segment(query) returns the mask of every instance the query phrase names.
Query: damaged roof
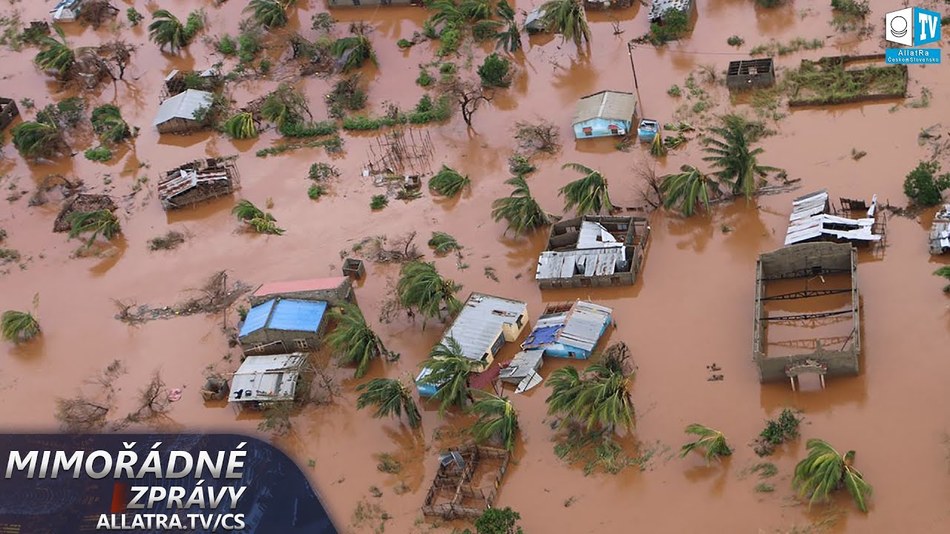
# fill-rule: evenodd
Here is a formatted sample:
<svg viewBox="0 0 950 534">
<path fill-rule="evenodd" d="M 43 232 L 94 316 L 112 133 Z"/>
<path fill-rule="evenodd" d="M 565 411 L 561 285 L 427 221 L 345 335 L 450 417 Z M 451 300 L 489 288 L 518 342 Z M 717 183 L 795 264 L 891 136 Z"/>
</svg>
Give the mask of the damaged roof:
<svg viewBox="0 0 950 534">
<path fill-rule="evenodd" d="M 210 107 L 213 101 L 213 96 L 210 92 L 191 89 L 187 90 L 169 98 L 162 102 L 154 121 L 153 125 L 157 126 L 175 118 L 190 120 L 195 120 L 195 114 L 198 110 Z"/>
<path fill-rule="evenodd" d="M 560 344 L 581 349 L 590 352 L 597 344 L 605 328 L 611 320 L 612 309 L 586 301 L 576 301 L 568 310 L 552 314 L 545 315 L 539 318 L 534 329 L 522 344 L 522 348 L 527 349 L 543 348 L 548 345 Z"/>
<path fill-rule="evenodd" d="M 442 338 L 443 344 L 449 338 L 453 338 L 460 345 L 464 357 L 481 362 L 485 354 L 491 352 L 491 347 L 502 332 L 502 325 L 516 323 L 519 317 L 524 317 L 527 310 L 526 303 L 479 293 L 472 293 L 464 305 L 460 313 Z"/>
<path fill-rule="evenodd" d="M 306 359 L 305 355 L 301 353 L 260 356 L 247 356 L 241 366 L 233 375 L 231 386 L 231 402 L 237 402 L 293 400 L 298 378 Z"/>
<path fill-rule="evenodd" d="M 602 91 L 597 93 L 583 97 L 578 102 L 574 118 L 572 123 L 575 124 L 597 118 L 625 121 L 631 121 L 633 116 L 636 112 L 637 104 L 636 96 L 631 93 L 610 91 Z"/>
<path fill-rule="evenodd" d="M 877 196 L 873 195 L 870 207 L 867 211 L 867 217 L 855 219 L 839 216 L 829 213 L 830 209 L 829 195 L 826 189 L 795 199 L 785 240 L 785 246 L 808 241 L 824 237 L 854 241 L 880 241 L 882 236 L 874 233 L 875 215 L 877 207 Z"/>
</svg>

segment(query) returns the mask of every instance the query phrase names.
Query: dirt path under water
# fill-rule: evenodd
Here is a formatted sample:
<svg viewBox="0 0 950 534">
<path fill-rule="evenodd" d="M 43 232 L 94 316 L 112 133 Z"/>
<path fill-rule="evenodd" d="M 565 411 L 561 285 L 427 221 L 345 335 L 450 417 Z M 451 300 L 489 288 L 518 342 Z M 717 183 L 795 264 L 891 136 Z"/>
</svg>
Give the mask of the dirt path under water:
<svg viewBox="0 0 950 534">
<path fill-rule="evenodd" d="M 0 345 L 0 420 L 6 430 L 51 430 L 56 397 L 71 395 L 81 382 L 118 358 L 126 371 L 118 381 L 120 410 L 157 367 L 170 387 L 186 387 L 167 424 L 169 428 L 256 433 L 257 419 L 203 404 L 198 393 L 206 366 L 233 371 L 219 317 L 191 316 L 130 327 L 114 319 L 116 299 L 172 304 L 221 267 L 248 283 L 338 274 L 340 253 L 364 236 L 418 231 L 423 245 L 431 228 L 451 232 L 464 247 L 464 271 L 452 256 L 436 260 L 440 271 L 472 290 L 525 300 L 535 318 L 545 302 L 587 297 L 613 308 L 618 325 L 608 339 L 628 343 L 639 368 L 632 391 L 637 410 L 636 438 L 656 452 L 643 473 L 633 467 L 617 475 L 585 475 L 554 457 L 542 388 L 514 397 L 523 430 L 496 504 L 519 510 L 526 532 L 783 532 L 787 531 L 940 532 L 949 519 L 947 378 L 950 374 L 948 302 L 933 271 L 948 261 L 929 257 L 925 244 L 930 211 L 917 220 L 891 217 L 883 259 L 862 256 L 858 274 L 863 306 L 861 376 L 829 380 L 827 390 L 791 392 L 786 383 L 761 386 L 751 359 L 753 279 L 757 254 L 781 247 L 792 196 L 827 187 L 833 197 L 878 198 L 902 205 L 902 177 L 930 152 L 917 144 L 917 132 L 950 114 L 947 66 L 910 67 L 912 97 L 931 91 L 930 107 L 891 109 L 894 103 L 799 110 L 777 121 L 778 134 L 763 141 L 762 162 L 784 168 L 801 183 L 800 191 L 721 205 L 709 215 L 686 220 L 659 211 L 651 216 L 653 233 L 642 276 L 632 288 L 540 292 L 530 276 L 546 236 L 510 240 L 489 217 L 490 201 L 508 193 L 506 161 L 513 147 L 511 126 L 518 120 L 549 119 L 561 128 L 564 150 L 544 159 L 528 180 L 542 207 L 560 213 L 557 189 L 576 177 L 559 164 L 573 161 L 599 168 L 609 178 L 614 203 L 625 206 L 639 203 L 637 168 L 654 164 L 643 148 L 617 152 L 612 141 L 573 142 L 569 127 L 576 98 L 604 89 L 633 90 L 626 41 L 646 31 L 646 8 L 636 5 L 623 11 L 591 14 L 593 50 L 579 59 L 574 46 L 546 36 L 529 40 L 513 86 L 477 112 L 471 130 L 458 118 L 429 130 L 436 148 L 434 164 L 446 163 L 471 176 L 473 189 L 457 201 L 393 201 L 382 212 L 370 212 L 368 199 L 379 191 L 359 176 L 372 136 L 346 135 L 345 157 L 331 160 L 342 171 L 329 196 L 315 202 L 306 197 L 306 170 L 314 161 L 329 161 L 322 149 L 305 149 L 262 160 L 254 152 L 275 142 L 275 132 L 235 143 L 214 134 L 160 138 L 151 126 L 163 74 L 172 68 L 202 67 L 219 60 L 201 37 L 178 57 L 163 55 L 146 38 L 144 24 L 121 34 L 138 47 L 127 81 L 84 95 L 91 106 L 116 102 L 130 124 L 142 127 L 133 149 L 106 167 L 77 155 L 51 164 L 27 164 L 7 145 L 0 163 L 3 191 L 30 191 L 48 173 L 80 177 L 93 189 L 119 196 L 123 235 L 108 257 L 72 259 L 77 243 L 50 231 L 58 206 L 27 207 L 27 196 L 0 204 L 0 225 L 26 260 L 26 269 L 0 276 L 0 308 L 27 309 L 37 292 L 43 337 L 22 346 Z M 377 502 L 390 516 L 388 532 L 426 532 L 419 509 L 436 467 L 438 448 L 470 420 L 456 415 L 442 421 L 434 408 L 426 407 L 421 437 L 393 421 L 378 421 L 356 411 L 351 373 L 338 370 L 344 396 L 334 405 L 308 408 L 295 417 L 292 435 L 278 440 L 310 475 L 343 531 L 370 531 L 372 521 L 352 522 L 357 501 Z M 660 51 L 643 45 L 633 51 L 646 114 L 666 123 L 680 103 L 665 92 L 702 64 L 723 72 L 728 61 L 770 37 L 785 42 L 797 37 L 826 39 L 826 48 L 776 58 L 779 69 L 794 67 L 802 57 L 880 51 L 880 40 L 834 34 L 827 1 L 798 1 L 772 11 L 755 9 L 746 0 L 701 1 L 693 36 Z M 152 192 L 159 171 L 198 157 L 238 154 L 244 197 L 262 206 L 268 197 L 285 236 L 265 237 L 241 233 L 229 212 L 233 198 L 167 216 Z M 380 66 L 364 70 L 373 110 L 390 100 L 407 109 L 419 99 L 417 64 L 430 61 L 435 46 L 426 43 L 402 52 L 394 43 L 418 30 L 427 13 L 415 7 L 335 11 L 339 20 L 368 20 Z M 821 437 L 841 448 L 858 450 L 857 464 L 875 488 L 870 514 L 860 514 L 844 497 L 809 511 L 792 497 L 790 475 L 809 437 Z M 753 491 L 759 480 L 742 474 L 759 460 L 749 445 L 768 418 L 788 405 L 804 411 L 803 437 L 772 457 L 779 469 L 771 494 Z M 402 358 L 395 364 L 374 363 L 370 376 L 411 377 L 442 329 L 399 320 L 376 329 Z M 33 48 L 1 52 L 4 96 L 33 98 L 38 108 L 68 95 L 32 66 Z M 695 421 L 723 430 L 737 450 L 723 465 L 704 467 L 700 458 L 676 459 L 684 426 Z M 237 32 L 242 1 L 222 5 L 186 0 L 171 7 L 182 19 L 189 9 L 206 8 L 209 35 Z M 371 265 L 356 297 L 374 322 L 396 267 Z M 185 229 L 192 237 L 175 252 L 148 252 L 145 242 L 170 228 Z M 316 118 L 324 118 L 328 82 L 311 77 L 301 83 Z M 701 157 L 701 146 L 694 140 L 656 165 L 658 175 Z M 69 25 L 66 33 L 72 45 L 88 45 L 111 36 L 108 27 L 96 31 Z M 277 86 L 275 80 L 244 82 L 232 91 L 238 105 Z M 319 1 L 303 1 L 290 24 L 310 36 L 309 15 L 324 9 Z M 46 19 L 49 3 L 32 2 L 3 7 L 20 10 L 22 20 Z M 392 452 L 405 466 L 398 476 L 378 472 L 375 454 Z M 730 106 L 724 87 L 708 87 L 719 112 Z M 891 3 L 875 2 L 876 37 Z M 706 364 L 720 365 L 725 380 L 708 383 Z M 725 43 L 733 33 L 747 41 L 739 52 Z M 133 196 L 137 176 L 149 176 L 149 183 Z M 569 363 L 548 361 L 542 375 Z M 495 268 L 499 283 L 483 276 L 487 266 Z M 852 160 L 851 149 L 867 151 L 865 158 Z M 368 495 L 373 484 L 383 490 L 380 499 Z M 612 16 L 625 33 L 613 36 Z"/>
</svg>

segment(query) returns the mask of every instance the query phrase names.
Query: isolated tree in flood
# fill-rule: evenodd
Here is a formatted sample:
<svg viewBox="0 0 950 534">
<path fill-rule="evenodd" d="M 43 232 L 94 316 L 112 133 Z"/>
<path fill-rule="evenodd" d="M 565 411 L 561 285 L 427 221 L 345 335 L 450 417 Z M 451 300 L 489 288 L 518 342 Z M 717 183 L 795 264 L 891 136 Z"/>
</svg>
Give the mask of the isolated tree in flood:
<svg viewBox="0 0 950 534">
<path fill-rule="evenodd" d="M 500 198 L 493 201 L 491 215 L 496 222 L 503 219 L 507 222 L 506 233 L 510 230 L 517 235 L 525 234 L 540 227 L 549 225 L 555 218 L 544 211 L 532 196 L 528 185 L 524 176 L 518 175 L 504 182 L 514 187 L 512 193 L 507 197 Z"/>
<path fill-rule="evenodd" d="M 9 310 L 4 312 L 0 318 L 0 332 L 3 338 L 17 344 L 28 341 L 36 337 L 41 331 L 37 319 L 29 312 L 24 312 L 13 310 Z"/>
<path fill-rule="evenodd" d="M 570 40 L 579 48 L 584 40 L 589 44 L 591 40 L 591 32 L 586 17 L 585 10 L 580 0 L 550 0 L 542 4 L 539 9 L 544 13 L 541 19 L 546 28 L 550 31 L 561 34 L 564 41 Z"/>
<path fill-rule="evenodd" d="M 173 53 L 189 44 L 195 35 L 203 26 L 203 18 L 200 12 L 194 12 L 190 13 L 184 25 L 174 14 L 165 9 L 160 9 L 152 13 L 152 21 L 148 27 L 149 36 L 152 41 L 159 45 L 161 51 L 167 46 Z"/>
<path fill-rule="evenodd" d="M 352 35 L 338 39 L 331 44 L 330 51 L 337 60 L 340 70 L 346 72 L 360 67 L 368 60 L 375 64 L 377 60 L 370 40 L 367 34 L 368 28 L 361 23 L 353 23 L 350 28 Z"/>
<path fill-rule="evenodd" d="M 454 338 L 448 337 L 433 348 L 423 366 L 431 371 L 420 381 L 424 384 L 435 386 L 437 390 L 432 398 L 440 402 L 439 410 L 441 415 L 453 405 L 464 409 L 466 402 L 472 398 L 468 385 L 468 375 L 475 370 L 478 363 L 471 359 L 465 357 L 459 344 Z"/>
<path fill-rule="evenodd" d="M 573 367 L 566 367 L 556 370 L 548 378 L 545 384 L 553 390 L 546 400 L 549 415 L 559 415 L 582 425 L 589 431 L 596 429 L 612 432 L 620 426 L 629 430 L 633 425 L 634 407 L 629 392 L 630 378 L 624 367 L 623 361 L 606 355 L 602 360 L 589 366 L 582 374 Z"/>
<path fill-rule="evenodd" d="M 508 451 L 513 450 L 515 438 L 518 428 L 518 420 L 517 413 L 510 399 L 482 391 L 476 391 L 476 400 L 469 411 L 479 417 L 470 429 L 472 435 L 476 442 L 481 443 L 497 437 Z"/>
<path fill-rule="evenodd" d="M 463 304 L 456 298 L 455 293 L 460 290 L 462 286 L 441 276 L 433 263 L 418 261 L 412 261 L 403 265 L 396 288 L 398 298 L 401 305 L 406 308 L 416 310 L 426 318 L 443 317 L 443 310 L 452 315 L 458 312 Z"/>
<path fill-rule="evenodd" d="M 453 197 L 461 193 L 465 188 L 470 187 L 471 181 L 468 177 L 461 174 L 457 171 L 443 164 L 441 168 L 429 181 L 429 189 L 440 196 Z"/>
<path fill-rule="evenodd" d="M 849 451 L 843 456 L 826 442 L 820 439 L 809 439 L 806 444 L 808 456 L 797 464 L 793 478 L 793 486 L 801 497 L 809 499 L 809 504 L 819 501 L 827 501 L 831 493 L 843 487 L 847 489 L 858 508 L 863 512 L 868 512 L 867 501 L 872 492 L 872 486 L 864 480 L 863 475 L 853 466 L 855 451 Z"/>
<path fill-rule="evenodd" d="M 600 172 L 577 163 L 566 163 L 561 169 L 572 169 L 585 175 L 581 178 L 569 183 L 559 190 L 559 195 L 565 197 L 565 211 L 575 208 L 579 216 L 591 214 L 609 213 L 614 209 L 610 200 L 607 180 Z"/>
<path fill-rule="evenodd" d="M 476 534 L 523 534 L 523 528 L 517 525 L 517 521 L 521 518 L 520 514 L 509 507 L 502 508 L 488 508 L 476 519 L 474 523 L 476 530 Z M 463 534 L 470 534 L 470 531 L 466 530 Z"/>
<path fill-rule="evenodd" d="M 36 56 L 34 61 L 43 70 L 55 72 L 58 78 L 62 80 L 66 79 L 75 63 L 76 59 L 76 54 L 74 50 L 70 48 L 66 40 L 64 32 L 57 24 L 53 26 L 56 36 L 43 35 L 39 40 L 38 44 L 42 49 Z"/>
<path fill-rule="evenodd" d="M 253 19 L 259 24 L 267 28 L 275 28 L 285 26 L 288 22 L 288 9 L 296 4 L 296 0 L 251 0 L 245 8 L 244 12 L 251 12 Z"/>
<path fill-rule="evenodd" d="M 712 174 L 721 182 L 729 185 L 734 195 L 741 194 L 749 198 L 757 191 L 759 179 L 767 176 L 769 172 L 775 172 L 780 170 L 774 167 L 759 165 L 757 157 L 764 152 L 762 148 L 751 148 L 751 139 L 753 135 L 748 121 L 736 115 L 727 115 L 722 118 L 722 125 L 709 128 L 710 134 L 703 139 L 703 151 L 708 154 L 702 160 L 710 162 L 715 170 Z"/>
<path fill-rule="evenodd" d="M 15 147 L 23 157 L 32 159 L 51 158 L 68 148 L 61 130 L 58 125 L 50 121 L 38 118 L 37 122 L 29 121 L 23 122 L 12 128 L 12 140 Z"/>
<path fill-rule="evenodd" d="M 86 233 L 90 234 L 86 241 L 86 245 L 90 246 L 100 235 L 107 240 L 111 240 L 121 233 L 121 229 L 120 224 L 116 216 L 109 210 L 104 209 L 87 212 L 77 212 L 70 214 L 68 220 L 70 224 L 69 237 L 72 238 Z"/>
<path fill-rule="evenodd" d="M 357 408 L 361 409 L 368 406 L 375 406 L 376 410 L 373 416 L 377 418 L 390 417 L 400 418 L 404 412 L 410 427 L 415 428 L 419 427 L 421 423 L 421 416 L 410 389 L 400 381 L 395 379 L 378 378 L 357 386 L 357 391 L 361 392 L 357 400 Z"/>
<path fill-rule="evenodd" d="M 678 173 L 670 174 L 661 178 L 660 191 L 662 195 L 664 207 L 668 209 L 675 207 L 684 215 L 688 217 L 694 214 L 699 205 L 708 210 L 710 189 L 717 186 L 706 175 L 691 165 L 683 165 Z"/>
<path fill-rule="evenodd" d="M 93 109 L 91 116 L 91 121 L 94 130 L 104 142 L 111 143 L 117 143 L 132 136 L 129 126 L 122 117 L 120 109 L 116 106 L 112 104 L 106 104 Z"/>
<path fill-rule="evenodd" d="M 685 433 L 697 436 L 696 440 L 683 445 L 681 449 L 681 457 L 686 457 L 690 452 L 697 451 L 702 453 L 707 463 L 714 459 L 718 460 L 722 457 L 731 455 L 733 451 L 727 444 L 724 434 L 720 431 L 698 424 L 690 424 L 685 429 Z"/>
<path fill-rule="evenodd" d="M 335 329 L 325 338 L 329 347 L 340 355 L 339 360 L 340 365 L 356 365 L 355 378 L 364 376 L 370 363 L 386 352 L 383 342 L 368 325 L 358 307 L 352 304 L 345 303 L 329 312 L 329 318 L 336 322 Z"/>
</svg>

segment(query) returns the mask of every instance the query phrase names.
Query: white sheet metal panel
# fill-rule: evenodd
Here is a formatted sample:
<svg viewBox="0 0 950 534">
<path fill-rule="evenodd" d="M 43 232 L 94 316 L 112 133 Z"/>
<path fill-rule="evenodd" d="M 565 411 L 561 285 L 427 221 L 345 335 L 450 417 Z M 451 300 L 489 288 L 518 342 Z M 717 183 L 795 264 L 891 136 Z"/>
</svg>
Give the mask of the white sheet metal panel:
<svg viewBox="0 0 950 534">
<path fill-rule="evenodd" d="M 502 326 L 506 324 L 514 324 L 520 316 L 523 321 L 527 311 L 526 303 L 474 292 L 465 303 L 461 311 L 443 337 L 441 341 L 446 342 L 449 337 L 454 338 L 460 346 L 465 357 L 477 361 L 481 361 L 485 353 L 489 353 L 491 348 L 502 332 Z"/>
<path fill-rule="evenodd" d="M 605 327 L 610 321 L 612 310 L 610 308 L 585 301 L 576 301 L 568 313 L 564 328 L 558 333 L 558 341 L 564 344 L 590 351 L 595 347 Z"/>
</svg>

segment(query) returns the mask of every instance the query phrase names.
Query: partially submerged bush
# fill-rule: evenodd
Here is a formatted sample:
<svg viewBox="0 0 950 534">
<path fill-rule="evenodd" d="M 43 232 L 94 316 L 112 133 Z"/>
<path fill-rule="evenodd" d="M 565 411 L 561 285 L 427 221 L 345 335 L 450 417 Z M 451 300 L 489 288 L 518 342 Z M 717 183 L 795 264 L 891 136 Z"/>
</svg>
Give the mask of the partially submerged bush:
<svg viewBox="0 0 950 534">
<path fill-rule="evenodd" d="M 92 148 L 85 150 L 84 156 L 87 160 L 101 162 L 106 162 L 112 159 L 113 153 L 108 147 L 101 146 Z"/>
<path fill-rule="evenodd" d="M 345 77 L 336 82 L 332 90 L 326 97 L 329 115 L 334 118 L 341 118 L 345 115 L 345 111 L 356 111 L 364 108 L 366 103 L 367 97 L 366 93 L 359 87 L 360 77 L 358 74 L 351 76 Z"/>
<path fill-rule="evenodd" d="M 0 318 L 0 331 L 4 339 L 17 343 L 28 341 L 36 337 L 40 332 L 40 327 L 37 320 L 31 313 L 12 310 L 9 310 L 4 312 Z"/>
<path fill-rule="evenodd" d="M 649 40 L 655 44 L 660 45 L 670 41 L 677 40 L 686 35 L 689 31 L 689 15 L 684 11 L 672 9 L 663 14 L 661 22 L 651 24 L 650 28 Z"/>
<path fill-rule="evenodd" d="M 919 206 L 931 206 L 939 204 L 942 199 L 942 193 L 945 189 L 950 188 L 950 172 L 937 176 L 941 166 L 936 160 L 928 162 L 920 162 L 916 168 L 907 175 L 904 184 L 904 192 L 913 203 Z"/>
<path fill-rule="evenodd" d="M 430 190 L 442 196 L 451 197 L 458 195 L 464 188 L 470 186 L 471 181 L 467 176 L 463 176 L 455 170 L 444 165 L 441 168 L 430 180 L 429 185 Z"/>
<path fill-rule="evenodd" d="M 525 175 L 535 171 L 536 167 L 530 162 L 528 158 L 520 154 L 514 154 L 509 158 L 508 163 L 510 172 L 514 175 Z"/>
<path fill-rule="evenodd" d="M 149 251 L 166 250 L 173 250 L 186 241 L 186 235 L 180 231 L 170 230 L 166 234 L 149 239 L 147 243 Z"/>
<path fill-rule="evenodd" d="M 372 196 L 370 206 L 372 210 L 376 211 L 385 208 L 388 204 L 388 199 L 385 195 L 380 194 Z"/>
<path fill-rule="evenodd" d="M 105 143 L 117 143 L 132 136 L 132 133 L 128 125 L 121 116 L 121 111 L 117 106 L 110 104 L 106 104 L 96 108 L 92 111 L 91 118 L 93 129 Z"/>
<path fill-rule="evenodd" d="M 332 165 L 321 162 L 312 164 L 308 172 L 308 179 L 316 181 L 323 181 L 329 178 L 340 176 L 340 171 Z"/>
<path fill-rule="evenodd" d="M 510 78 L 511 74 L 510 70 L 511 64 L 509 60 L 500 56 L 496 53 L 492 53 L 486 57 L 483 63 L 477 70 L 479 76 L 483 85 L 490 87 L 507 87 L 510 83 Z"/>
<path fill-rule="evenodd" d="M 250 139 L 258 136 L 258 130 L 253 115 L 248 112 L 239 112 L 231 117 L 222 124 L 222 129 L 227 135 L 233 139 Z"/>
<path fill-rule="evenodd" d="M 431 85 L 435 82 L 435 79 L 431 76 L 427 70 L 423 68 L 424 69 L 420 69 L 420 72 L 416 80 L 416 84 L 422 87 L 427 87 Z"/>
<path fill-rule="evenodd" d="M 452 235 L 444 232 L 435 231 L 427 244 L 437 254 L 447 254 L 448 252 L 460 250 L 462 247 Z"/>
<path fill-rule="evenodd" d="M 766 456 L 772 454 L 777 446 L 796 438 L 800 435 L 798 428 L 802 420 L 802 418 L 790 409 L 785 408 L 777 419 L 771 419 L 766 421 L 766 427 L 763 429 L 755 443 L 755 452 L 760 456 Z"/>
</svg>

